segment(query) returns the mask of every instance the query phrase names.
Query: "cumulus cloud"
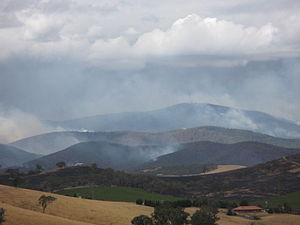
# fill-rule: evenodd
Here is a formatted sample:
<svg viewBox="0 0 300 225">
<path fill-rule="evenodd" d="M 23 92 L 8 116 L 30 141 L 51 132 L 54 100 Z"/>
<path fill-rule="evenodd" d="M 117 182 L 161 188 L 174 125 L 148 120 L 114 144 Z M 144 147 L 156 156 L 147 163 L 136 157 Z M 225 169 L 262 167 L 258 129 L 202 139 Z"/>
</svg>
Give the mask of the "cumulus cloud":
<svg viewBox="0 0 300 225">
<path fill-rule="evenodd" d="M 91 1 L 91 9 L 86 8 L 84 4 L 75 1 L 59 7 L 65 7 L 66 11 L 54 12 L 45 7 L 46 1 L 39 4 L 40 8 L 28 8 L 14 12 L 21 25 L 16 27 L 5 27 L 0 30 L 0 39 L 3 50 L 0 54 L 0 59 L 5 60 L 16 56 L 31 57 L 37 59 L 69 58 L 95 66 L 115 70 L 127 68 L 132 69 L 141 69 L 148 63 L 155 61 L 158 57 L 183 56 L 177 66 L 205 66 L 211 64 L 223 67 L 234 66 L 244 64 L 255 58 L 265 60 L 273 58 L 287 57 L 292 54 L 294 58 L 300 51 L 296 48 L 290 46 L 281 33 L 281 29 L 269 22 L 258 26 L 250 26 L 224 19 L 213 17 L 203 17 L 197 14 L 190 14 L 180 18 L 176 18 L 169 26 L 163 29 L 158 26 L 149 31 L 138 31 L 133 26 L 123 27 L 121 31 L 108 33 L 107 24 L 99 23 L 99 19 L 104 17 L 94 13 L 93 8 L 100 8 L 129 9 L 119 2 L 100 4 Z M 184 60 L 184 57 L 189 55 L 198 56 L 197 61 L 192 63 L 188 60 Z M 91 11 L 91 15 L 79 13 L 82 8 Z M 293 33 L 297 34 L 290 31 L 288 36 L 290 40 Z M 112 67 L 111 59 L 115 62 Z M 103 19 L 107 20 L 107 16 Z"/>
<path fill-rule="evenodd" d="M 240 24 L 236 24 L 232 22 L 215 18 L 202 18 L 196 14 L 192 14 L 185 17 L 174 22 L 170 29 L 164 32 L 164 31 L 158 29 L 142 35 L 138 40 L 135 46 L 142 54 L 167 55 L 207 55 L 215 54 L 222 55 L 239 55 L 257 53 L 270 46 L 278 29 L 270 24 L 267 24 L 259 28 L 253 27 L 246 27 Z"/>
</svg>

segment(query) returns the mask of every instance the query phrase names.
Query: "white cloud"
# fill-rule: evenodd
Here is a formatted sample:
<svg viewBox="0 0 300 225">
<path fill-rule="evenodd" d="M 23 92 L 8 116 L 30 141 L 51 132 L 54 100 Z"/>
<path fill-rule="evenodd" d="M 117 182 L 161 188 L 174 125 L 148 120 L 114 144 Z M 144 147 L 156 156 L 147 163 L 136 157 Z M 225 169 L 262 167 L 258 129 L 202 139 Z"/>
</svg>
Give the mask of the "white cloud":
<svg viewBox="0 0 300 225">
<path fill-rule="evenodd" d="M 93 66 L 97 65 L 109 69 L 124 68 L 139 69 L 149 62 L 163 62 L 159 57 L 182 57 L 180 62 L 173 61 L 175 66 L 199 67 L 208 65 L 226 67 L 246 64 L 250 60 L 265 60 L 276 57 L 300 56 L 298 14 L 296 9 L 289 10 L 285 8 L 278 12 L 272 8 L 272 12 L 261 14 L 255 4 L 248 3 L 242 4 L 235 1 L 230 1 L 225 4 L 214 1 L 204 4 L 194 0 L 189 4 L 183 4 L 176 0 L 158 4 L 158 1 L 148 2 L 142 1 L 139 5 L 130 0 L 99 1 L 91 0 L 87 1 L 67 0 L 63 3 L 56 1 L 29 0 L 17 8 L 17 2 L 6 4 L 7 16 L 18 18 L 18 26 L 11 27 L 7 24 L 0 28 L 0 44 L 2 51 L 0 55 L 0 60 L 17 57 L 32 57 L 36 59 L 71 58 Z M 183 59 L 188 55 L 200 56 L 193 62 Z M 292 13 L 283 20 L 278 18 L 280 14 L 287 15 L 286 11 Z M 251 5 L 251 12 L 247 14 L 245 9 Z M 281 1 L 277 0 L 275 5 L 282 6 Z M 144 18 L 156 18 L 150 22 Z M 180 13 L 174 9 L 181 7 Z M 112 67 L 112 59 L 117 65 Z M 231 10 L 231 15 L 225 12 Z M 258 12 L 256 18 L 255 8 Z M 243 13 L 237 14 L 236 10 Z M 249 19 L 253 17 L 253 22 Z"/>
<path fill-rule="evenodd" d="M 202 18 L 197 15 L 193 14 L 185 17 L 174 22 L 170 29 L 164 31 L 157 29 L 142 35 L 138 40 L 135 46 L 141 54 L 166 55 L 195 55 L 199 54 L 204 55 L 234 55 L 251 54 L 260 52 L 270 46 L 277 31 L 275 27 L 270 24 L 267 24 L 259 28 L 253 27 L 248 27 L 228 21 L 223 20 L 219 20 L 216 18 Z"/>
</svg>

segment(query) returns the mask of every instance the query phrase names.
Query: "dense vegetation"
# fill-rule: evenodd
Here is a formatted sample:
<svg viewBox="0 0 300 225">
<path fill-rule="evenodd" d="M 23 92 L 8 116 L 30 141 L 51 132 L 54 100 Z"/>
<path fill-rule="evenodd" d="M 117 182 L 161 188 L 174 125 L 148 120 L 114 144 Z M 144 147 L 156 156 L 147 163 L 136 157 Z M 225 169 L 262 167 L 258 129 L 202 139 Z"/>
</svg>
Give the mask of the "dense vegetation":
<svg viewBox="0 0 300 225">
<path fill-rule="evenodd" d="M 120 171 L 115 171 L 112 169 L 103 169 L 94 167 L 80 166 L 75 167 L 68 167 L 45 173 L 31 174 L 25 174 L 13 171 L 0 176 L 0 184 L 11 185 L 18 186 L 38 190 L 51 191 L 60 190 L 68 187 L 89 186 L 121 186 L 141 189 L 150 192 L 180 196 L 184 194 L 184 187 L 178 183 L 165 181 L 157 177 L 137 174 L 130 174 Z M 13 184 L 12 176 L 17 177 L 19 182 L 15 185 Z"/>
<path fill-rule="evenodd" d="M 151 217 L 143 215 L 138 216 L 132 219 L 131 223 L 134 225 L 185 225 L 189 224 L 194 225 L 216 225 L 216 221 L 219 219 L 216 215 L 218 211 L 214 208 L 207 207 L 203 207 L 195 212 L 191 217 L 191 219 L 189 219 L 190 214 L 184 211 L 183 207 L 173 207 L 172 205 L 168 205 L 164 205 L 156 206 L 153 213 L 152 212 Z"/>
</svg>

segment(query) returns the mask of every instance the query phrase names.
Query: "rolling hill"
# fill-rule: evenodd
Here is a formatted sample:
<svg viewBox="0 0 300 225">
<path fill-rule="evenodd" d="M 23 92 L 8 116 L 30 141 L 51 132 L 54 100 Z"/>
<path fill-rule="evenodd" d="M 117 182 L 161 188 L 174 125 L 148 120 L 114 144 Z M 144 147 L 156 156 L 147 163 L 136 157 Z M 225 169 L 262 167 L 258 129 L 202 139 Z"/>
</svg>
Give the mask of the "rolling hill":
<svg viewBox="0 0 300 225">
<path fill-rule="evenodd" d="M 22 166 L 23 163 L 37 158 L 41 156 L 39 155 L 27 152 L 12 146 L 1 144 L 0 145 L 0 162 L 1 168 L 4 168 L 16 166 Z"/>
<path fill-rule="evenodd" d="M 25 168 L 35 168 L 37 164 L 41 165 L 47 170 L 56 168 L 56 163 L 63 161 L 70 166 L 74 165 L 77 163 L 83 163 L 89 165 L 95 163 L 102 168 L 109 168 L 127 170 L 131 170 L 135 168 L 150 168 L 182 165 L 203 164 L 215 164 L 240 165 L 249 166 L 265 162 L 284 156 L 299 153 L 300 149 L 289 149 L 261 143 L 253 142 L 241 142 L 233 144 L 224 144 L 209 142 L 195 142 L 178 145 L 158 146 L 145 145 L 143 146 L 129 146 L 106 142 L 81 142 L 65 149 L 24 163 Z"/>
<path fill-rule="evenodd" d="M 146 163 L 140 167 L 143 168 L 151 168 L 167 166 L 199 164 L 207 164 L 211 163 L 215 164 L 219 164 L 252 166 L 257 164 L 262 163 L 285 156 L 300 153 L 300 149 L 289 149 L 267 144 L 254 142 L 241 142 L 233 144 L 224 144 L 209 142 L 196 142 L 184 144 L 178 147 L 178 151 L 164 155 L 158 157 L 155 161 Z"/>
<path fill-rule="evenodd" d="M 0 185 L 0 195 L 1 199 L 0 206 L 6 209 L 6 224 L 39 225 L 94 225 L 98 224 L 123 225 L 130 225 L 133 217 L 143 214 L 145 215 L 149 215 L 153 212 L 153 208 L 134 204 L 135 203 L 102 201 L 90 200 L 64 196 L 43 192 Z M 269 225 L 295 225 L 299 220 L 300 215 L 276 214 L 266 214 L 261 217 L 260 224 Z M 218 222 L 219 225 L 249 225 L 249 220 L 244 218 L 228 216 L 222 211 L 217 216 L 221 218 Z M 57 200 L 47 206 L 46 213 L 42 213 L 40 208 L 37 204 L 37 200 L 42 194 L 54 196 Z M 196 208 L 189 208 L 185 210 L 191 214 L 195 212 Z"/>
<path fill-rule="evenodd" d="M 218 198 L 239 199 L 264 199 L 277 196 L 286 195 L 286 194 L 296 192 L 300 190 L 300 153 L 292 155 L 265 163 L 250 167 L 230 171 L 221 173 L 211 174 L 203 176 L 181 177 L 165 177 L 164 180 L 169 181 L 178 182 L 186 187 L 185 192 L 194 197 L 209 196 Z"/>
<path fill-rule="evenodd" d="M 300 148 L 300 139 L 285 139 L 245 130 L 233 129 L 217 127 L 197 127 L 195 128 L 182 129 L 161 133 L 138 132 L 132 131 L 97 132 L 56 132 L 39 135 L 27 138 L 11 143 L 14 146 L 30 152 L 42 154 L 50 154 L 64 149 L 70 146 L 81 142 L 96 141 L 103 141 L 115 143 L 132 146 L 143 145 L 171 145 L 191 142 L 206 141 L 216 142 L 226 144 L 230 144 L 240 142 L 245 142 L 249 141 L 254 142 L 258 142 L 270 144 L 288 148 Z"/>
<path fill-rule="evenodd" d="M 119 186 L 137 188 L 150 192 L 187 198 L 212 197 L 218 199 L 237 199 L 260 200 L 295 192 L 299 191 L 300 187 L 300 154 L 296 154 L 254 166 L 220 173 L 195 176 L 167 177 L 160 177 L 137 174 L 130 174 L 120 171 L 115 171 L 111 169 L 106 169 L 87 167 L 70 167 L 32 175 L 28 174 L 21 175 L 22 180 L 21 187 L 39 190 L 45 190 L 49 191 L 60 190 L 65 188 L 85 186 Z M 7 174 L 2 174 L 0 177 L 0 184 L 13 185 Z"/>
<path fill-rule="evenodd" d="M 160 155 L 171 152 L 173 151 L 172 146 L 163 147 L 153 146 L 128 146 L 106 142 L 83 142 L 71 146 L 61 151 L 56 152 L 28 162 L 24 164 L 25 167 L 30 168 L 35 168 L 35 165 L 38 164 L 42 165 L 44 169 L 48 170 L 55 168 L 57 162 L 63 161 L 69 166 L 73 165 L 77 163 L 81 163 L 88 164 L 96 163 L 98 167 L 106 168 L 110 167 L 116 169 L 126 169 L 134 167 L 155 158 Z"/>
<path fill-rule="evenodd" d="M 242 110 L 218 105 L 199 103 L 182 103 L 157 110 L 145 112 L 131 112 L 100 115 L 64 121 L 48 121 L 49 124 L 53 126 L 62 127 L 66 129 L 78 130 L 83 129 L 97 131 L 106 131 L 129 130 L 142 131 L 159 132 L 201 126 L 215 126 L 231 128 L 245 129 L 280 137 L 300 137 L 300 126 L 295 122 L 290 121 L 274 117 L 268 114 L 262 112 Z"/>
</svg>

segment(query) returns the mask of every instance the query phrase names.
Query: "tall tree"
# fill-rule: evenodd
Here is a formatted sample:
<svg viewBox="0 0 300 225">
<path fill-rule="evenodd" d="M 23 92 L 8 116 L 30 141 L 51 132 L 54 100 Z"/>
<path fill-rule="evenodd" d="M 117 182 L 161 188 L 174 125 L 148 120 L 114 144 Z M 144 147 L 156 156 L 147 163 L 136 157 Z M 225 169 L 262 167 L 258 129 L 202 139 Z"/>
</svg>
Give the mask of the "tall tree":
<svg viewBox="0 0 300 225">
<path fill-rule="evenodd" d="M 4 208 L 0 208 L 0 223 L 1 225 L 4 221 L 5 223 L 5 209 Z"/>
<path fill-rule="evenodd" d="M 216 225 L 216 222 L 219 218 L 215 215 L 217 214 L 217 210 L 209 207 L 202 207 L 202 208 L 198 210 L 192 215 L 191 220 L 191 224 L 194 225 Z"/>
<path fill-rule="evenodd" d="M 66 165 L 67 164 L 63 161 L 56 163 L 56 166 L 59 168 L 64 168 Z"/>
<path fill-rule="evenodd" d="M 38 164 L 36 164 L 36 169 L 38 173 L 39 171 L 39 173 L 43 171 L 43 169 L 42 165 Z"/>
<path fill-rule="evenodd" d="M 49 204 L 54 201 L 56 200 L 56 198 L 52 196 L 50 196 L 42 195 L 38 200 L 40 206 L 41 204 L 43 211 L 44 214 L 46 208 L 48 205 Z"/>
</svg>

